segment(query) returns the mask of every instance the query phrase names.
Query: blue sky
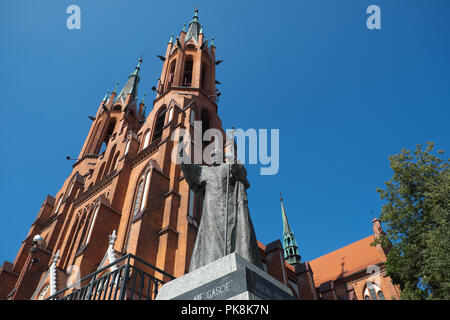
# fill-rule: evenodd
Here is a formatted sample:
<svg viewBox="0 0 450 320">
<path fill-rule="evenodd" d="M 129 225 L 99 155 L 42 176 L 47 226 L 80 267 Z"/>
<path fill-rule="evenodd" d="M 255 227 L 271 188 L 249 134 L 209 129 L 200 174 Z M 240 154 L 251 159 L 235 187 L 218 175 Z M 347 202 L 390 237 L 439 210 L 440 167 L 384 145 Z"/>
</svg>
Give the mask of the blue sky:
<svg viewBox="0 0 450 320">
<path fill-rule="evenodd" d="M 282 229 L 279 192 L 283 192 L 288 217 L 295 234 L 303 260 L 310 260 L 371 234 L 371 210 L 378 214 L 382 205 L 376 190 L 392 175 L 387 158 L 405 148 L 414 148 L 417 143 L 435 142 L 440 149 L 449 150 L 450 87 L 449 0 L 391 1 L 369 0 L 229 1 L 138 1 L 64 0 L 46 1 L 5 0 L 0 2 L 0 75 L 2 123 L 1 185 L 0 260 L 13 260 L 47 194 L 55 195 L 70 172 L 72 163 L 65 159 L 66 155 L 77 157 L 91 124 L 87 116 L 94 114 L 107 89 L 112 90 L 116 81 L 123 85 L 140 56 L 144 53 L 139 96 L 146 92 L 153 98 L 151 88 L 159 78 L 162 64 L 155 56 L 164 52 L 171 33 L 177 34 L 192 17 L 195 6 L 199 6 L 199 18 L 208 39 L 214 35 L 218 58 L 225 60 L 215 71 L 222 93 L 218 111 L 225 127 L 280 129 L 280 170 L 276 176 L 260 176 L 258 164 L 247 166 L 251 187 L 248 191 L 250 209 L 258 239 L 266 244 L 281 237 Z M 367 30 L 365 9 L 373 3 L 381 7 L 382 30 Z M 81 30 L 68 30 L 66 8 L 73 3 L 81 7 Z"/>
</svg>

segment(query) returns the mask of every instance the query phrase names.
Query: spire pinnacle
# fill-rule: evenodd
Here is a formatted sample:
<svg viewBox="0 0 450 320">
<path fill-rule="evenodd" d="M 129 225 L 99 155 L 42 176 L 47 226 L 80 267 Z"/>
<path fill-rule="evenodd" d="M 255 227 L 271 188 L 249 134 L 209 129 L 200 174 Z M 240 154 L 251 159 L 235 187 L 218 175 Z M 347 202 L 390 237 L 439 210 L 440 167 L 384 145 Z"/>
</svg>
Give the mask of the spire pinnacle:
<svg viewBox="0 0 450 320">
<path fill-rule="evenodd" d="M 211 43 L 210 47 L 214 47 L 213 46 L 215 47 L 214 42 L 214 37 L 211 38 Z"/>
<path fill-rule="evenodd" d="M 302 261 L 299 253 L 298 254 L 298 249 L 294 234 L 291 230 L 287 217 L 285 209 L 281 192 L 280 193 L 280 198 L 282 215 L 283 225 L 283 239 L 284 255 L 287 262 L 292 265 L 298 264 Z"/>
<path fill-rule="evenodd" d="M 283 202 L 283 200 L 281 192 L 280 193 L 280 198 L 282 214 L 283 224 L 283 234 L 292 233 L 290 227 L 287 217 Z"/>
<path fill-rule="evenodd" d="M 124 103 L 128 94 L 132 94 L 133 96 L 131 101 L 135 101 L 136 100 L 137 92 L 137 87 L 140 79 L 139 78 L 139 73 L 141 64 L 143 60 L 141 56 L 135 69 L 129 76 L 127 83 L 125 85 L 117 96 L 115 100 L 115 101 L 119 101 L 119 98 Z"/>
<path fill-rule="evenodd" d="M 194 14 L 193 21 L 198 22 L 198 10 L 199 12 L 198 8 L 197 6 L 194 12 L 196 12 Z"/>
<path fill-rule="evenodd" d="M 174 34 L 172 32 L 170 39 L 168 43 L 171 44 L 173 43 Z"/>
<path fill-rule="evenodd" d="M 186 32 L 186 24 L 184 24 L 183 27 L 182 31 L 185 32 Z"/>
<path fill-rule="evenodd" d="M 143 60 L 142 57 L 142 55 L 138 61 L 138 64 L 135 69 L 135 71 L 130 75 L 135 75 L 137 76 L 140 70 L 140 66 Z"/>
<path fill-rule="evenodd" d="M 107 91 L 102 101 L 103 102 L 105 103 L 107 100 L 109 96 L 109 91 Z"/>
</svg>

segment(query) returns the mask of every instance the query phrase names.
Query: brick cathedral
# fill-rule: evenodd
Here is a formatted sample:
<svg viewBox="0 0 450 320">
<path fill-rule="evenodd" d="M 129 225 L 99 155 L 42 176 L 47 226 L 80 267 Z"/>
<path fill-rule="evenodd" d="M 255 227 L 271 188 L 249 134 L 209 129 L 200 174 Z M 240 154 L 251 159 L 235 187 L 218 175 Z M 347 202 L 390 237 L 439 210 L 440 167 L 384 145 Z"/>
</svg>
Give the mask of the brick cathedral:
<svg viewBox="0 0 450 320">
<path fill-rule="evenodd" d="M 0 269 L 0 299 L 16 300 L 21 299 L 154 299 L 163 283 L 187 273 L 201 215 L 202 198 L 189 189 L 180 169 L 171 159 L 175 142 L 171 137 L 177 128 L 193 131 L 194 121 L 201 121 L 203 130 L 210 128 L 223 129 L 218 113 L 218 92 L 216 88 L 215 69 L 222 60 L 216 60 L 214 41 L 206 39 L 196 11 L 193 18 L 175 39 L 171 37 L 167 45 L 165 56 L 160 56 L 163 66 L 157 86 L 153 87 L 156 95 L 151 112 L 147 115 L 145 101 L 138 101 L 141 59 L 121 90 L 116 88 L 102 99 L 72 171 L 56 195 L 46 197 L 13 263 L 5 261 Z M 297 299 L 367 299 L 371 300 L 399 298 L 399 291 L 385 274 L 384 265 L 386 257 L 382 248 L 369 245 L 383 231 L 377 218 L 373 222 L 374 234 L 312 261 L 302 262 L 296 240 L 288 222 L 285 207 L 281 198 L 281 213 L 283 224 L 283 239 L 264 245 L 259 242 L 259 250 L 265 271 L 290 288 Z M 380 276 L 376 278 L 368 271 L 372 267 Z"/>
</svg>

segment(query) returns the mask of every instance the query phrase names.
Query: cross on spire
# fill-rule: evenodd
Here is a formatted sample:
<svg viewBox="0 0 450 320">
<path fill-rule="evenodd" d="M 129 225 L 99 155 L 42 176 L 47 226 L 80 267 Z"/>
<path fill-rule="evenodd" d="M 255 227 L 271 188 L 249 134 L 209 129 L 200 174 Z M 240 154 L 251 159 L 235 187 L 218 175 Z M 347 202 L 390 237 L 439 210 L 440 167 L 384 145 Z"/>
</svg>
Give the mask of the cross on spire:
<svg viewBox="0 0 450 320">
<path fill-rule="evenodd" d="M 116 230 L 114 230 L 112 234 L 109 237 L 109 245 L 114 245 L 115 241 L 117 237 L 116 234 Z"/>
</svg>

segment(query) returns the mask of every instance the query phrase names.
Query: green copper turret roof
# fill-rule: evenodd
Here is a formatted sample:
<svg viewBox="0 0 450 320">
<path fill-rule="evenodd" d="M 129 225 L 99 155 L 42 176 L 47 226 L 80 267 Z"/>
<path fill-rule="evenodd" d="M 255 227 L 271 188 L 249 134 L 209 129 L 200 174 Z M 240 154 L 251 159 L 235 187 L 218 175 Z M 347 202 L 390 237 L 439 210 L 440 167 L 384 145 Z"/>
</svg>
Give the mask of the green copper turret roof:
<svg viewBox="0 0 450 320">
<path fill-rule="evenodd" d="M 139 81 L 139 76 L 140 66 L 143 60 L 140 57 L 138 64 L 135 69 L 130 75 L 127 82 L 120 92 L 116 98 L 116 102 L 120 98 L 124 103 L 128 94 L 132 94 L 135 98 L 137 95 L 137 88 Z"/>
<path fill-rule="evenodd" d="M 189 41 L 192 37 L 194 39 L 197 44 L 198 42 L 198 37 L 200 33 L 200 24 L 198 21 L 198 7 L 197 9 L 196 7 L 194 16 L 193 18 L 189 24 L 189 28 L 186 35 L 185 40 L 185 42 Z"/>
<path fill-rule="evenodd" d="M 291 229 L 289 224 L 284 206 L 282 197 L 280 192 L 281 209 L 282 213 L 283 227 L 283 239 L 284 255 L 286 260 L 289 264 L 293 265 L 301 263 L 301 257 L 298 251 L 298 247 L 295 238 L 294 234 Z"/>
<path fill-rule="evenodd" d="M 282 211 L 283 229 L 283 234 L 292 233 L 287 217 L 284 206 L 283 201 L 283 199 L 281 193 L 280 193 L 281 211 Z"/>
<path fill-rule="evenodd" d="M 118 85 L 119 87 L 119 82 L 117 82 L 115 87 L 113 91 L 111 92 L 113 93 L 117 93 Z"/>
</svg>

